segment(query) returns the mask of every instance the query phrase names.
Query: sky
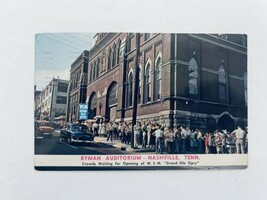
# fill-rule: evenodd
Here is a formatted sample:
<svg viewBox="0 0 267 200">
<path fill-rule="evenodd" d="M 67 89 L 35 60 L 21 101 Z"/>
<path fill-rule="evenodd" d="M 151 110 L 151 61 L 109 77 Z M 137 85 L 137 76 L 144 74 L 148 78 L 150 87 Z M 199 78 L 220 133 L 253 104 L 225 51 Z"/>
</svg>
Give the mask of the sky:
<svg viewBox="0 0 267 200">
<path fill-rule="evenodd" d="M 69 80 L 70 72 L 70 66 L 84 50 L 88 50 L 92 47 L 94 42 L 93 37 L 96 33 L 41 33 L 35 35 L 35 84 L 37 90 L 41 90 L 45 88 L 47 84 L 51 81 L 53 77 L 62 79 Z"/>
</svg>

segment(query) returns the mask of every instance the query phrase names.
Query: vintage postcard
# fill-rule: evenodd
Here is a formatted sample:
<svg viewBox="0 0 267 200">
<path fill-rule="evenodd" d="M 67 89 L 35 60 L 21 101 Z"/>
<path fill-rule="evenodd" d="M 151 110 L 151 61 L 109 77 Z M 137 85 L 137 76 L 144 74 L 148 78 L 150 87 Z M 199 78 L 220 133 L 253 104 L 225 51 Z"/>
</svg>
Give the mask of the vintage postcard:
<svg viewBox="0 0 267 200">
<path fill-rule="evenodd" d="M 248 164 L 248 126 L 247 48 L 247 35 L 242 33 L 238 34 L 224 34 L 136 33 L 41 33 L 35 35 L 35 55 L 34 118 L 35 170 L 110 170 L 183 169 L 205 169 L 246 168 Z"/>
</svg>

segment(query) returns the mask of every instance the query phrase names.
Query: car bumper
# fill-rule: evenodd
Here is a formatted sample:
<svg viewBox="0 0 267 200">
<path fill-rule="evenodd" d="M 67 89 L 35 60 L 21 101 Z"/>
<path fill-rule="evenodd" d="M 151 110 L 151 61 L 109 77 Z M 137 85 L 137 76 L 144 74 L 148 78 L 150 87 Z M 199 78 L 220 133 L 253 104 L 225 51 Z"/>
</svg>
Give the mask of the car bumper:
<svg viewBox="0 0 267 200">
<path fill-rule="evenodd" d="M 82 136 L 80 137 L 73 137 L 72 142 L 92 142 L 93 140 L 93 138 L 91 137 Z"/>
</svg>

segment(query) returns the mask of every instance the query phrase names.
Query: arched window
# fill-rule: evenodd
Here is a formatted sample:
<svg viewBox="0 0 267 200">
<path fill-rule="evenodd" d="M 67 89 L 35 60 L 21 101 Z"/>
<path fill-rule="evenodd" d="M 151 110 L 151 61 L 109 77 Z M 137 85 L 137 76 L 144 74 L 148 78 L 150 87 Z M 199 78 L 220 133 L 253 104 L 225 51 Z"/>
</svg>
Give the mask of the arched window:
<svg viewBox="0 0 267 200">
<path fill-rule="evenodd" d="M 112 61 L 111 63 L 112 58 L 111 54 L 111 50 L 109 48 L 108 55 L 108 59 L 107 57 L 108 63 L 108 70 L 112 69 L 111 68 Z"/>
<path fill-rule="evenodd" d="M 97 107 L 97 96 L 95 92 L 93 92 L 90 97 L 89 101 L 89 105 L 88 108 L 89 106 L 88 115 L 89 119 L 93 119 L 96 115 Z"/>
<path fill-rule="evenodd" d="M 118 88 L 117 85 L 118 85 L 117 83 L 113 83 L 113 85 L 111 87 L 109 91 L 108 104 L 109 106 L 113 105 L 117 103 L 117 92 Z"/>
<path fill-rule="evenodd" d="M 97 64 L 95 60 L 94 62 L 94 79 L 98 78 L 97 77 Z"/>
<path fill-rule="evenodd" d="M 113 46 L 113 50 L 112 53 L 113 51 L 112 56 L 113 56 L 112 59 L 112 69 L 116 64 L 116 59 L 117 61 L 116 54 L 117 54 L 116 45 Z"/>
<path fill-rule="evenodd" d="M 141 102 L 141 95 L 142 81 L 142 70 L 140 65 L 139 67 L 139 71 L 138 69 L 139 76 L 138 74 L 139 80 L 138 95 L 137 103 L 140 104 Z"/>
<path fill-rule="evenodd" d="M 93 64 L 91 64 L 90 73 L 90 81 L 93 81 Z"/>
<path fill-rule="evenodd" d="M 189 96 L 192 98 L 197 98 L 199 93 L 198 82 L 199 77 L 198 70 L 198 66 L 196 61 L 195 58 L 191 58 L 191 60 L 189 62 Z"/>
<path fill-rule="evenodd" d="M 248 98 L 247 95 L 247 74 L 245 71 L 244 76 L 244 92 L 245 102 L 246 107 L 247 105 Z"/>
<path fill-rule="evenodd" d="M 101 67 L 101 62 L 99 57 L 97 60 L 97 78 L 100 74 L 101 70 L 100 71 Z"/>
<path fill-rule="evenodd" d="M 155 71 L 155 100 L 157 100 L 161 98 L 161 82 L 162 76 L 161 69 L 160 64 L 161 66 L 161 58 L 159 57 L 156 62 Z"/>
<path fill-rule="evenodd" d="M 133 89 L 133 75 L 131 71 L 128 76 L 127 92 L 127 97 L 128 97 L 127 101 L 127 105 L 128 107 L 132 106 Z"/>
<path fill-rule="evenodd" d="M 116 64 L 119 64 L 120 53 L 121 41 L 120 39 L 118 42 L 118 43 L 117 47 L 118 45 L 117 52 Z"/>
<path fill-rule="evenodd" d="M 221 103 L 227 103 L 227 79 L 224 67 L 222 66 L 220 66 L 219 71 L 219 99 Z"/>
<path fill-rule="evenodd" d="M 151 101 L 151 75 L 150 68 L 150 64 L 149 62 L 146 66 L 145 71 L 145 85 L 144 98 L 145 96 L 144 102 L 146 103 Z"/>
</svg>

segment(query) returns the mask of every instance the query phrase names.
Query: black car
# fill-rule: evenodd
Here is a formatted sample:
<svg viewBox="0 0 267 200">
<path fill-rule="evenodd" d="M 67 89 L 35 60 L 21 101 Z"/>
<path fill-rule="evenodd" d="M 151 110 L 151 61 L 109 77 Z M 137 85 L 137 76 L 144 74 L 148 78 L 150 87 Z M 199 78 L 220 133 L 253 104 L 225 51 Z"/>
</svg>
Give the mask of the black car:
<svg viewBox="0 0 267 200">
<path fill-rule="evenodd" d="M 82 124 L 69 124 L 71 125 L 67 125 L 67 127 L 61 130 L 60 133 L 59 139 L 60 141 L 64 141 L 68 143 L 75 142 L 92 142 L 94 139 L 93 134 L 90 132 L 89 131 L 87 126 Z"/>
</svg>

